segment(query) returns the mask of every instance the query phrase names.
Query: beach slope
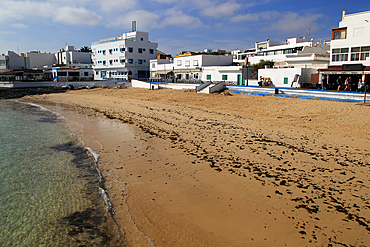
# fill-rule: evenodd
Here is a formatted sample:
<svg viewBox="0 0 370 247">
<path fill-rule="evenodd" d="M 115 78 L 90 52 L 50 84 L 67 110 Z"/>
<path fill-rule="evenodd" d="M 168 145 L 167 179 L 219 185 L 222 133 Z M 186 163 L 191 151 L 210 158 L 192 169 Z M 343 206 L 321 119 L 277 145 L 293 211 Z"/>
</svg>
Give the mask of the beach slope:
<svg viewBox="0 0 370 247">
<path fill-rule="evenodd" d="M 366 246 L 370 239 L 369 169 L 370 165 L 370 106 L 330 101 L 250 96 L 224 93 L 208 95 L 196 93 L 190 90 L 152 90 L 131 88 L 117 89 L 98 89 L 69 91 L 65 93 L 25 97 L 27 101 L 49 101 L 69 104 L 80 107 L 89 115 L 104 116 L 111 120 L 130 125 L 133 131 L 126 135 L 112 129 L 95 136 L 101 145 L 96 148 L 100 156 L 99 165 L 106 182 L 106 187 L 115 212 L 115 218 L 122 230 L 129 246 L 237 246 Z M 93 127 L 85 129 L 93 134 Z"/>
</svg>

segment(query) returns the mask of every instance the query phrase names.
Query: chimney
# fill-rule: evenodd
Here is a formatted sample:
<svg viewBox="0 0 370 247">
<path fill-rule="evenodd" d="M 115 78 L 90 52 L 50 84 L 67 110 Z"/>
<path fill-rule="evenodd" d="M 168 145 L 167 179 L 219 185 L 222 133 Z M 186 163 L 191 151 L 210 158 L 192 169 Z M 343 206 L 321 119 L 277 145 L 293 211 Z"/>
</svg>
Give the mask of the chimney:
<svg viewBox="0 0 370 247">
<path fill-rule="evenodd" d="M 132 32 L 135 32 L 136 30 L 136 21 L 132 21 Z"/>
<path fill-rule="evenodd" d="M 348 10 L 343 10 L 342 13 L 342 20 L 343 20 L 346 14 L 346 11 Z"/>
</svg>

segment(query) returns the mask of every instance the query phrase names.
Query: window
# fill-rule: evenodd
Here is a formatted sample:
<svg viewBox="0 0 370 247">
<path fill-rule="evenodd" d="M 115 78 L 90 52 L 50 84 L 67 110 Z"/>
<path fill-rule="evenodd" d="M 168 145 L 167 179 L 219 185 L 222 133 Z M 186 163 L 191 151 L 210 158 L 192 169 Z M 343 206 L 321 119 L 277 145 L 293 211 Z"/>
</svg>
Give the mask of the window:
<svg viewBox="0 0 370 247">
<path fill-rule="evenodd" d="M 138 53 L 142 53 L 143 51 L 143 49 L 142 48 L 138 48 Z"/>
<path fill-rule="evenodd" d="M 109 54 L 112 54 L 112 49 L 109 49 Z"/>
<path fill-rule="evenodd" d="M 211 80 L 211 75 L 208 75 L 206 76 L 207 80 Z"/>
<path fill-rule="evenodd" d="M 121 50 L 119 51 L 124 52 L 125 50 L 125 48 L 123 47 L 119 49 Z"/>
<path fill-rule="evenodd" d="M 109 60 L 109 64 L 112 65 L 113 64 L 113 60 Z"/>
<path fill-rule="evenodd" d="M 348 61 L 349 49 L 350 48 L 335 48 L 337 49 L 332 49 L 332 60 L 333 62 L 338 61 Z"/>
<path fill-rule="evenodd" d="M 84 72 L 84 76 L 87 77 L 88 76 L 88 72 Z"/>
<path fill-rule="evenodd" d="M 121 59 L 120 62 L 121 63 L 125 63 L 125 59 Z"/>
<path fill-rule="evenodd" d="M 155 63 L 153 63 L 152 66 L 152 68 L 155 68 Z"/>
<path fill-rule="evenodd" d="M 104 66 L 105 64 L 106 66 L 106 61 L 105 60 L 102 61 Z"/>
<path fill-rule="evenodd" d="M 288 77 L 284 77 L 284 84 L 288 84 Z"/>
<path fill-rule="evenodd" d="M 177 61 L 177 66 L 181 66 L 182 65 L 182 61 L 180 60 Z"/>
<path fill-rule="evenodd" d="M 80 73 L 79 72 L 68 72 L 68 76 L 78 76 L 76 77 L 80 76 Z"/>
<path fill-rule="evenodd" d="M 346 39 L 346 36 L 347 28 L 342 28 L 338 29 L 332 29 L 332 38 L 333 40 L 340 39 Z"/>
<path fill-rule="evenodd" d="M 142 59 L 139 59 L 138 62 L 138 64 L 142 64 L 143 63 Z"/>
<path fill-rule="evenodd" d="M 177 74 L 177 78 L 176 76 L 177 79 L 182 79 L 182 75 L 181 74 Z"/>
<path fill-rule="evenodd" d="M 193 60 L 193 66 L 198 66 L 198 60 Z"/>
<path fill-rule="evenodd" d="M 267 49 L 267 43 L 263 43 L 261 44 L 257 44 L 257 49 L 262 50 L 263 49 Z"/>
<path fill-rule="evenodd" d="M 149 49 L 149 53 L 152 54 L 154 54 L 154 49 Z"/>
<path fill-rule="evenodd" d="M 185 66 L 188 67 L 190 66 L 190 60 L 186 60 L 185 62 Z"/>
<path fill-rule="evenodd" d="M 283 53 L 282 50 L 277 50 L 273 53 L 276 55 L 281 55 Z"/>
<path fill-rule="evenodd" d="M 99 75 L 99 71 L 96 71 L 95 74 L 98 75 Z"/>
<path fill-rule="evenodd" d="M 128 47 L 128 52 L 133 53 L 133 48 L 132 47 Z"/>
<path fill-rule="evenodd" d="M 351 48 L 351 61 L 365 61 L 368 56 L 369 58 L 370 46 L 365 46 L 367 47 L 355 47 Z"/>
<path fill-rule="evenodd" d="M 106 50 L 102 50 L 103 55 L 107 54 L 106 53 Z"/>
<path fill-rule="evenodd" d="M 128 63 L 133 64 L 133 59 L 128 59 Z"/>
<path fill-rule="evenodd" d="M 227 80 L 228 76 L 226 75 L 222 75 L 222 80 Z"/>
<path fill-rule="evenodd" d="M 142 41 L 145 39 L 141 38 L 141 42 Z"/>
</svg>

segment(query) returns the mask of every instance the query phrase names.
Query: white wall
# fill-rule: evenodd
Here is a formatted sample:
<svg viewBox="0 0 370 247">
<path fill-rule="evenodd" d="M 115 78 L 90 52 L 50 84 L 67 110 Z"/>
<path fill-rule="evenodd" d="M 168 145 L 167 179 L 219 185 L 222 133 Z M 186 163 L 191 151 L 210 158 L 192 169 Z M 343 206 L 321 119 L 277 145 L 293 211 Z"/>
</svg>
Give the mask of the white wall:
<svg viewBox="0 0 370 247">
<path fill-rule="evenodd" d="M 243 78 L 243 70 L 242 66 L 207 66 L 209 67 L 204 67 L 202 68 L 201 79 L 203 81 L 208 81 L 207 79 L 207 75 L 211 75 L 211 81 L 225 81 L 223 80 L 222 76 L 227 74 L 227 80 L 224 80 L 227 82 L 237 82 L 238 78 L 238 75 L 240 75 L 242 80 Z"/>
<path fill-rule="evenodd" d="M 8 51 L 6 55 L 8 56 L 8 69 L 11 70 L 19 70 L 30 69 L 29 64 L 29 58 L 24 57 L 20 56 L 14 52 L 10 51 Z"/>
<path fill-rule="evenodd" d="M 317 73 L 317 69 L 299 68 L 284 68 L 280 69 L 259 69 L 258 72 L 258 76 L 259 79 L 253 83 L 256 83 L 257 85 L 254 85 L 250 84 L 250 86 L 258 86 L 258 85 L 258 81 L 261 77 L 266 78 L 270 78 L 272 85 L 270 86 L 279 87 L 291 87 L 293 81 L 296 74 L 300 75 L 300 82 L 303 83 L 309 83 L 311 79 L 311 74 Z M 288 78 L 288 83 L 284 85 L 284 78 Z"/>
<path fill-rule="evenodd" d="M 30 62 L 30 68 L 37 68 L 49 65 L 52 65 L 56 63 L 56 58 L 54 53 L 48 53 L 32 52 L 28 52 L 24 55 L 29 58 Z"/>
</svg>

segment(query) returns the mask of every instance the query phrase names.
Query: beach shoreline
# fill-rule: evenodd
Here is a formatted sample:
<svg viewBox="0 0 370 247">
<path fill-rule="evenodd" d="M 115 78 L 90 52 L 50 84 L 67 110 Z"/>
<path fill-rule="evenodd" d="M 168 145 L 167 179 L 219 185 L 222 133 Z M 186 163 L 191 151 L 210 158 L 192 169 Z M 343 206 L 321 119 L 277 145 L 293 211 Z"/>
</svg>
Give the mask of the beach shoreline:
<svg viewBox="0 0 370 247">
<path fill-rule="evenodd" d="M 100 154 L 99 166 L 106 181 L 107 190 L 115 211 L 114 217 L 124 233 L 128 246 L 282 246 L 344 244 L 351 245 L 366 245 L 369 239 L 370 214 L 368 206 L 370 153 L 369 148 L 369 107 L 347 103 L 239 95 L 200 95 L 193 92 L 177 90 L 148 90 L 128 88 L 124 89 L 101 89 L 70 91 L 66 93 L 26 97 L 21 100 L 44 100 L 69 104 L 81 107 L 82 114 L 104 116 L 119 124 L 125 123 L 131 130 L 130 134 L 116 127 L 109 126 L 97 134 L 94 121 L 83 126 L 84 135 L 90 137 L 93 149 Z"/>
</svg>

